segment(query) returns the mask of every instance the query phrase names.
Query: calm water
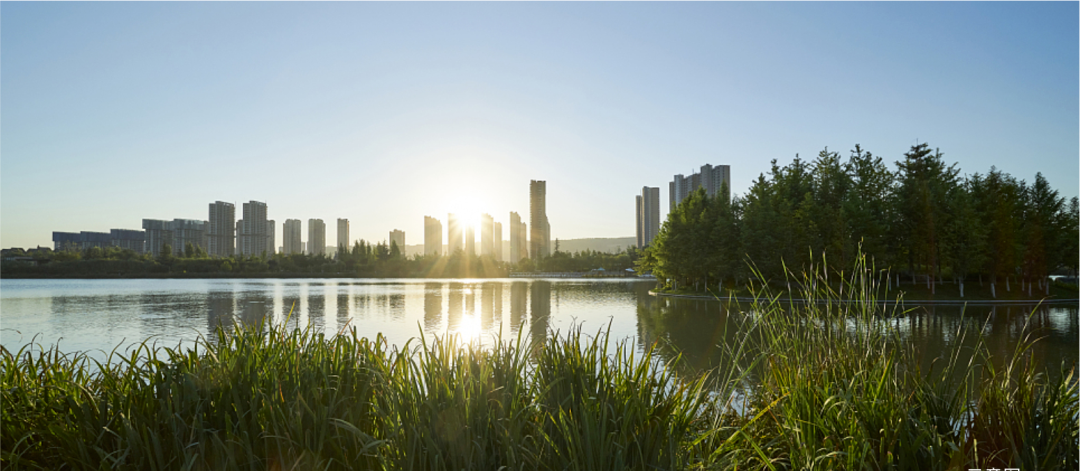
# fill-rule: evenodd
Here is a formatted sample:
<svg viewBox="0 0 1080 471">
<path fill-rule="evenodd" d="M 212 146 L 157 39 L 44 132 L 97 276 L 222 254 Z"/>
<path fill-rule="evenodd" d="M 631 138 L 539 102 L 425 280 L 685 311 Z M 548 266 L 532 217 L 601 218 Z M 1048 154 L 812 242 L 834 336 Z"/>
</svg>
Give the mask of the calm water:
<svg viewBox="0 0 1080 471">
<path fill-rule="evenodd" d="M 13 351 L 31 341 L 45 345 L 58 343 L 63 351 L 85 351 L 100 359 L 107 350 L 152 338 L 160 345 L 189 344 L 219 326 L 270 318 L 274 322 L 313 326 L 330 333 L 353 327 L 362 335 L 372 337 L 381 332 L 389 342 L 399 346 L 421 333 L 438 334 L 452 333 L 487 344 L 500 332 L 505 336 L 525 335 L 535 341 L 579 325 L 587 334 L 610 327 L 611 338 L 631 341 L 639 348 L 660 340 L 665 356 L 679 350 L 692 368 L 714 366 L 718 357 L 717 344 L 732 341 L 733 322 L 742 314 L 730 311 L 717 302 L 658 298 L 647 295 L 654 282 L 617 280 L 461 280 L 251 279 L 243 280 L 0 280 L 0 345 Z M 982 329 L 994 354 L 1011 352 L 1033 307 L 969 307 L 962 316 L 960 307 L 928 307 L 888 321 L 930 358 L 956 346 L 958 328 L 972 335 Z M 1054 370 L 1058 364 L 1076 365 L 1080 348 L 1077 306 L 1054 306 L 1036 310 L 1031 324 L 1044 339 L 1034 347 L 1036 357 Z"/>
</svg>

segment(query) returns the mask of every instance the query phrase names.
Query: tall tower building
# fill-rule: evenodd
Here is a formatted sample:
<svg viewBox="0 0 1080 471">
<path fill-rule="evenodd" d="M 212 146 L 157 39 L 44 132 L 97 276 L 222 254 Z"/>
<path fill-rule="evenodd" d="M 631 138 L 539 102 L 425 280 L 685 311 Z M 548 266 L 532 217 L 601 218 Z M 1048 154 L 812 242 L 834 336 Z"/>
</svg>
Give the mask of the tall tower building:
<svg viewBox="0 0 1080 471">
<path fill-rule="evenodd" d="M 481 225 L 480 229 L 481 235 L 481 244 L 480 242 L 481 255 L 485 256 L 494 257 L 495 254 L 493 237 L 494 223 L 492 216 L 486 213 L 481 215 Z"/>
<path fill-rule="evenodd" d="M 517 264 L 524 256 L 523 251 L 525 248 L 525 244 L 520 238 L 520 231 L 518 227 L 522 225 L 520 217 L 517 212 L 510 212 L 509 225 L 509 239 L 510 243 L 509 258 L 509 262 Z"/>
<path fill-rule="evenodd" d="M 405 232 L 400 230 L 396 229 L 390 232 L 390 245 L 396 244 L 400 253 L 405 254 Z"/>
<path fill-rule="evenodd" d="M 472 226 L 468 226 L 466 230 L 465 241 L 465 253 L 470 256 L 476 255 L 475 238 L 475 230 Z"/>
<path fill-rule="evenodd" d="M 236 242 L 235 253 L 239 255 L 248 253 L 248 249 L 245 248 L 249 241 L 250 237 L 244 234 L 244 223 L 242 219 L 236 221 L 235 229 L 236 237 Z"/>
<path fill-rule="evenodd" d="M 209 205 L 208 254 L 213 257 L 229 257 L 235 253 L 235 204 L 217 201 Z"/>
<path fill-rule="evenodd" d="M 493 222 L 493 235 L 492 233 L 494 250 L 493 256 L 496 261 L 504 261 L 503 256 L 503 251 L 502 224 L 498 222 Z"/>
<path fill-rule="evenodd" d="M 266 224 L 266 252 L 268 256 L 276 254 L 276 224 L 274 220 L 268 220 Z"/>
<path fill-rule="evenodd" d="M 308 224 L 308 253 L 312 255 L 325 254 L 326 241 L 325 240 L 325 223 L 320 219 L 309 219 Z"/>
<path fill-rule="evenodd" d="M 464 250 L 462 228 L 460 227 L 460 223 L 454 214 L 450 213 L 448 216 L 448 255 L 452 255 L 458 250 Z"/>
<path fill-rule="evenodd" d="M 530 236 L 529 247 L 532 258 L 537 259 L 543 258 L 550 255 L 550 229 L 546 212 L 546 181 L 540 181 L 532 180 L 530 184 L 530 225 L 532 226 Z"/>
<path fill-rule="evenodd" d="M 297 219 L 287 219 L 284 224 L 283 235 L 283 249 L 285 254 L 298 254 L 303 253 L 303 249 L 301 235 L 302 221 Z"/>
<path fill-rule="evenodd" d="M 348 250 L 350 246 L 350 233 L 349 235 L 350 228 L 348 219 L 339 218 L 337 221 L 337 238 L 336 242 L 339 252 L 343 250 Z"/>
<path fill-rule="evenodd" d="M 659 188 L 647 187 L 642 187 L 642 194 L 636 197 L 637 203 L 637 245 L 639 249 L 649 246 L 659 230 Z"/>
<path fill-rule="evenodd" d="M 643 202 L 642 195 L 635 195 L 636 208 L 635 212 L 636 222 L 636 229 L 635 233 L 636 237 L 636 247 L 640 249 L 644 246 L 643 221 L 642 219 L 643 209 Z"/>
<path fill-rule="evenodd" d="M 441 255 L 443 243 L 442 238 L 442 225 L 438 219 L 429 216 L 425 216 L 424 221 L 425 232 L 424 239 L 424 255 Z"/>
<path fill-rule="evenodd" d="M 268 236 L 267 231 L 267 207 L 266 203 L 253 201 L 243 204 L 243 223 L 241 226 L 242 233 L 239 235 L 244 239 L 242 242 L 242 254 L 246 256 L 259 255 L 272 253 L 271 249 L 266 245 Z"/>
</svg>

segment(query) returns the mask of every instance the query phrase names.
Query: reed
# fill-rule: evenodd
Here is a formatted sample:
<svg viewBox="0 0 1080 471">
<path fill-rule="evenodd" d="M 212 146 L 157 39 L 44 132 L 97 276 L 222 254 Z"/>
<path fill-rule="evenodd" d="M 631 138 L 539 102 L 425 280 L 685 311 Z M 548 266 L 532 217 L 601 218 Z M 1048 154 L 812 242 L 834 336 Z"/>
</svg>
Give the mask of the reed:
<svg viewBox="0 0 1080 471">
<path fill-rule="evenodd" d="M 3 409 L 0 461 L 5 469 L 275 469 L 526 469 L 530 470 L 679 469 L 952 469 L 1017 467 L 1027 470 L 1078 469 L 1078 385 L 1073 370 L 1052 376 L 1033 359 L 1030 347 L 1039 341 L 1036 331 L 1024 336 L 1007 359 L 994 358 L 980 337 L 971 351 L 960 351 L 965 339 L 956 338 L 953 354 L 927 366 L 886 320 L 902 314 L 872 300 L 880 273 L 862 264 L 842 281 L 846 298 L 863 296 L 863 303 L 840 303 L 822 269 L 791 281 L 818 303 L 792 305 L 758 286 L 756 303 L 747 307 L 734 342 L 723 346 L 726 366 L 700 375 L 678 375 L 678 357 L 666 363 L 653 347 L 638 350 L 630 344 L 573 329 L 533 345 L 522 335 L 482 348 L 451 336 L 422 336 L 400 348 L 390 348 L 382 337 L 364 338 L 353 329 L 336 335 L 266 324 L 223 329 L 189 348 L 165 348 L 146 342 L 97 362 L 82 354 L 64 354 L 55 346 L 28 345 L 17 351 L 0 350 L 0 397 Z"/>
</svg>

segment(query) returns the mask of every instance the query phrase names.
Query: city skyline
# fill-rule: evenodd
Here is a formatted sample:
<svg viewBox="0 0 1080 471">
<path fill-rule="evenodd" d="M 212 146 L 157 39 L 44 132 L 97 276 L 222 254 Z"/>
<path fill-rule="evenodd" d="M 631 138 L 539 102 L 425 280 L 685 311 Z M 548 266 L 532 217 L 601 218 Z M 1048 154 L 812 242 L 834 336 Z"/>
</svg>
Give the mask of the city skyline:
<svg viewBox="0 0 1080 471">
<path fill-rule="evenodd" d="M 166 4 L 5 4 L 0 23 L 0 91 L 4 96 L 0 146 L 0 247 L 52 246 L 51 233 L 140 228 L 143 217 L 207 221 L 207 203 L 220 201 L 235 205 L 254 199 L 270 205 L 270 217 L 353 221 L 351 238 L 382 242 L 391 228 L 421 235 L 424 214 L 506 215 L 529 205 L 520 183 L 532 179 L 550 182 L 547 211 L 553 219 L 551 239 L 632 236 L 629 197 L 645 186 L 662 188 L 676 174 L 691 175 L 704 162 L 727 162 L 739 169 L 731 176 L 731 194 L 742 195 L 775 158 L 783 166 L 797 154 L 809 160 L 826 147 L 845 155 L 857 143 L 892 164 L 915 143 L 928 142 L 969 175 L 995 167 L 1029 183 L 1040 170 L 1066 198 L 1079 194 L 1077 3 L 991 4 Z M 408 178 L 414 191 L 401 191 L 400 178 Z"/>
</svg>

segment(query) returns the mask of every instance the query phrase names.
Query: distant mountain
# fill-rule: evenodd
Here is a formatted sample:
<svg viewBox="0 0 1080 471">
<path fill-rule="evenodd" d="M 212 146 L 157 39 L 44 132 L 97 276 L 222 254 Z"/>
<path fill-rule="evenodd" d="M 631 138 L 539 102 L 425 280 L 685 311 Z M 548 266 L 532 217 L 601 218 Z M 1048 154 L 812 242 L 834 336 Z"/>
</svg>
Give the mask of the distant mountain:
<svg viewBox="0 0 1080 471">
<path fill-rule="evenodd" d="M 620 250 L 625 250 L 627 246 L 636 245 L 636 237 L 625 237 L 623 238 L 595 238 L 559 240 L 559 250 L 563 252 L 577 252 L 585 250 L 591 250 L 601 252 L 614 253 Z M 553 245 L 552 250 L 554 250 L 555 241 L 551 241 Z"/>
<path fill-rule="evenodd" d="M 563 252 L 577 252 L 587 250 L 612 253 L 618 252 L 620 249 L 625 250 L 627 246 L 636 244 L 636 237 L 625 237 L 623 238 L 597 238 L 575 239 L 559 239 L 559 250 Z M 406 256 L 412 256 L 416 254 L 423 254 L 425 247 L 421 244 L 416 245 L 406 245 L 405 250 Z M 509 241 L 503 240 L 503 254 L 510 254 Z M 552 251 L 556 241 L 552 240 Z M 446 246 L 442 247 L 445 251 Z"/>
</svg>

